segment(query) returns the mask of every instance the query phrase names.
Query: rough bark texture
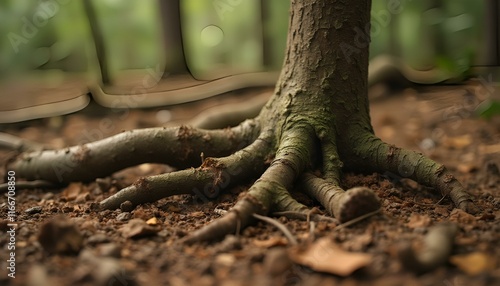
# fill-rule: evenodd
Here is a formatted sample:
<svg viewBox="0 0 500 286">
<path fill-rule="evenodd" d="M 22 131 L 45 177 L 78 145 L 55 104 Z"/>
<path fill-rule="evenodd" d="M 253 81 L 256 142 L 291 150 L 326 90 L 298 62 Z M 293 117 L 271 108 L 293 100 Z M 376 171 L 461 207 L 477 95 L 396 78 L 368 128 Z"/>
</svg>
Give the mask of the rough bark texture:
<svg viewBox="0 0 500 286">
<path fill-rule="evenodd" d="M 10 166 L 18 175 L 30 179 L 58 180 L 62 181 L 85 180 L 105 175 L 117 169 L 147 161 L 168 163 L 179 168 L 195 166 L 200 154 L 222 158 L 206 158 L 200 167 L 139 180 L 131 186 L 100 203 L 102 209 L 116 208 L 127 200 L 137 204 L 176 194 L 194 193 L 203 187 L 208 197 L 247 178 L 258 177 L 246 194 L 224 217 L 204 227 L 186 238 L 188 243 L 219 238 L 226 234 L 235 232 L 256 220 L 252 214 L 264 215 L 274 212 L 290 211 L 309 214 L 309 209 L 291 197 L 289 191 L 296 185 L 321 202 L 327 211 L 342 223 L 374 211 L 380 207 L 380 202 L 371 190 L 364 188 L 354 188 L 345 192 L 340 187 L 341 173 L 344 167 L 360 171 L 389 171 L 436 188 L 444 195 L 449 195 L 457 206 L 470 212 L 476 211 L 469 197 L 460 184 L 444 167 L 418 153 L 401 149 L 384 143 L 374 135 L 370 122 L 367 93 L 370 0 L 341 1 L 314 0 L 308 1 L 292 1 L 286 54 L 280 78 L 273 95 L 257 117 L 230 130 L 210 131 L 181 127 L 177 129 L 152 129 L 121 134 L 111 138 L 66 150 L 28 154 L 17 159 Z M 61 176 L 53 171 L 53 163 L 58 164 L 71 162 L 75 164 Z"/>
</svg>

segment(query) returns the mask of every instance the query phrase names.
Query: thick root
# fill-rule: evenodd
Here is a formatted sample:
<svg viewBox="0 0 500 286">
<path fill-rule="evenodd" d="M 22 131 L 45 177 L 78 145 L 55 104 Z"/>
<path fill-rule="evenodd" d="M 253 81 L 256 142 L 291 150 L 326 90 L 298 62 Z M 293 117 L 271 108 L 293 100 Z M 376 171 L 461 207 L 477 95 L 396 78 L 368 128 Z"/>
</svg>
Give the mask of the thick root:
<svg viewBox="0 0 500 286">
<path fill-rule="evenodd" d="M 426 157 L 422 154 L 414 151 L 402 149 L 386 143 L 371 134 L 368 134 L 355 143 L 356 148 L 354 150 L 355 155 L 354 160 L 351 160 L 351 167 L 360 168 L 366 171 L 384 172 L 389 171 L 401 177 L 412 179 L 421 184 L 435 188 L 444 196 L 449 196 L 452 200 L 455 206 L 469 213 L 474 214 L 478 212 L 477 208 L 473 203 L 472 198 L 465 190 L 459 181 L 442 165 Z"/>
<path fill-rule="evenodd" d="M 188 237 L 185 242 L 189 243 L 220 238 L 228 234 L 236 232 L 237 229 L 245 227 L 254 219 L 252 214 L 267 215 L 271 208 L 276 208 L 280 211 L 306 211 L 308 208 L 292 199 L 288 191 L 310 161 L 310 150 L 312 150 L 314 134 L 311 128 L 307 126 L 302 126 L 289 132 L 285 132 L 275 158 L 271 164 L 257 181 L 253 184 L 244 198 L 240 201 L 223 217 L 205 226 Z"/>
<path fill-rule="evenodd" d="M 374 211 L 380 208 L 380 202 L 373 191 L 364 187 L 357 187 L 345 191 L 338 185 L 317 177 L 309 173 L 304 173 L 301 179 L 301 186 L 307 194 L 319 201 L 326 209 L 328 213 L 332 215 L 342 223 L 349 221 L 363 215 Z"/>
<path fill-rule="evenodd" d="M 56 183 L 66 183 L 74 181 L 89 181 L 99 177 L 105 177 L 116 171 L 143 163 L 162 163 L 178 168 L 184 168 L 196 165 L 200 162 L 200 155 L 202 151 L 206 157 L 216 157 L 227 156 L 251 143 L 256 138 L 259 131 L 259 127 L 255 120 L 248 120 L 236 127 L 229 129 L 209 131 L 183 126 L 172 128 L 153 128 L 129 131 L 98 141 L 61 150 L 50 150 L 23 154 L 7 165 L 7 169 L 16 171 L 17 176 L 29 180 L 41 179 Z"/>
<path fill-rule="evenodd" d="M 169 196 L 181 194 L 193 194 L 203 199 L 216 197 L 221 191 L 243 181 L 262 173 L 265 168 L 265 158 L 270 151 L 269 141 L 263 139 L 257 139 L 255 142 L 243 149 L 229 156 L 222 158 L 207 158 L 199 168 L 193 169 L 193 168 L 166 174 L 142 178 L 137 181 L 132 185 L 120 191 L 114 195 L 100 202 L 100 209 L 114 209 L 119 208 L 120 204 L 126 201 L 130 201 L 133 206 L 143 203 L 156 201 Z"/>
</svg>

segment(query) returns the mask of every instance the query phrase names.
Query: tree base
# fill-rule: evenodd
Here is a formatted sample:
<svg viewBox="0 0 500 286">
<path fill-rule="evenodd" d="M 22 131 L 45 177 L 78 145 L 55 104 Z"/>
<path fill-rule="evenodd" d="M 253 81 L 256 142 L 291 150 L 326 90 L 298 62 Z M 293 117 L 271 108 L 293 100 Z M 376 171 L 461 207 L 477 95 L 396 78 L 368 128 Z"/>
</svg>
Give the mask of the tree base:
<svg viewBox="0 0 500 286">
<path fill-rule="evenodd" d="M 380 202 L 374 192 L 364 187 L 355 188 L 345 191 L 340 187 L 341 173 L 344 164 L 339 158 L 349 158 L 348 168 L 361 170 L 380 171 L 386 170 L 428 185 L 451 197 L 456 206 L 471 213 L 477 211 L 470 198 L 456 179 L 442 166 L 418 153 L 397 148 L 382 142 L 368 131 L 351 141 L 357 143 L 346 151 L 337 147 L 332 133 L 325 133 L 325 129 L 309 120 L 292 121 L 290 117 L 284 121 L 293 122 L 292 127 L 277 128 L 278 123 L 283 123 L 274 116 L 267 126 L 263 124 L 264 112 L 256 119 L 246 121 L 232 129 L 209 131 L 187 127 L 150 129 L 127 132 L 99 141 L 58 151 L 40 151 L 21 155 L 9 164 L 9 169 L 15 171 L 18 177 L 47 180 L 56 183 L 66 183 L 72 181 L 83 181 L 107 175 L 116 169 L 115 160 L 107 161 L 106 158 L 120 158 L 128 156 L 128 161 L 121 162 L 119 167 L 150 161 L 151 156 L 129 152 L 129 150 L 160 150 L 162 146 L 175 146 L 162 154 L 171 152 L 179 156 L 165 156 L 159 161 L 179 168 L 194 164 L 202 158 L 203 162 L 198 168 L 190 168 L 166 174 L 141 178 L 131 185 L 99 203 L 99 209 L 115 209 L 128 200 L 133 206 L 178 194 L 192 194 L 203 200 L 209 200 L 229 188 L 260 175 L 245 195 L 226 215 L 202 228 L 185 239 L 187 243 L 220 239 L 254 222 L 253 214 L 266 215 L 276 212 L 290 211 L 310 215 L 310 209 L 290 196 L 288 190 L 297 187 L 320 202 L 328 213 L 343 223 L 379 209 Z M 223 154 L 232 153 L 225 156 L 207 158 L 205 154 Z M 72 166 L 66 169 L 55 168 L 54 166 Z M 108 152 L 107 157 L 95 156 Z"/>
</svg>

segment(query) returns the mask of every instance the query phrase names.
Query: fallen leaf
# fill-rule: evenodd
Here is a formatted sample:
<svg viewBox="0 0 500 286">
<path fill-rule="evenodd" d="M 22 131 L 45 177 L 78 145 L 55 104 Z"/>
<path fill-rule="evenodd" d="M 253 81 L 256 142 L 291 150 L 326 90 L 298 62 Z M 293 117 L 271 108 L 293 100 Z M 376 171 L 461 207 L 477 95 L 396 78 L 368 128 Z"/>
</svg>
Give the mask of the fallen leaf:
<svg viewBox="0 0 500 286">
<path fill-rule="evenodd" d="M 469 173 L 474 171 L 478 169 L 478 168 L 475 163 L 461 163 L 457 165 L 457 170 L 462 173 Z"/>
<path fill-rule="evenodd" d="M 70 201 L 75 200 L 80 193 L 82 191 L 83 187 L 82 183 L 71 183 L 63 190 L 62 194 L 66 200 L 66 201 Z"/>
<path fill-rule="evenodd" d="M 287 241 L 286 238 L 277 236 L 273 236 L 268 239 L 264 240 L 259 240 L 257 239 L 252 241 L 252 242 L 255 246 L 264 248 L 268 248 L 276 246 L 282 246 L 287 245 Z"/>
<path fill-rule="evenodd" d="M 409 228 L 413 228 L 426 227 L 430 225 L 432 221 L 430 217 L 426 215 L 422 215 L 415 213 L 413 213 L 410 217 L 409 221 L 407 224 L 407 225 Z"/>
<path fill-rule="evenodd" d="M 455 208 L 451 213 L 449 219 L 451 221 L 466 224 L 472 224 L 476 222 L 476 218 L 472 215 L 467 213 L 464 211 L 460 209 Z"/>
<path fill-rule="evenodd" d="M 495 144 L 493 145 L 480 145 L 479 148 L 479 152 L 482 154 L 488 154 L 499 153 L 500 151 L 500 144 Z"/>
<path fill-rule="evenodd" d="M 472 142 L 471 136 L 468 134 L 464 135 L 455 137 L 445 137 L 443 141 L 443 146 L 454 149 L 462 149 L 470 145 Z"/>
<path fill-rule="evenodd" d="M 450 262 L 469 275 L 476 275 L 488 271 L 495 269 L 495 261 L 492 257 L 485 253 L 479 252 L 475 252 L 469 254 L 457 255 L 450 257 Z"/>
<path fill-rule="evenodd" d="M 229 267 L 229 266 L 233 265 L 236 259 L 236 258 L 233 254 L 227 253 L 222 253 L 224 254 L 220 254 L 215 257 L 215 263 L 218 265 Z"/>
<path fill-rule="evenodd" d="M 205 213 L 201 211 L 195 211 L 197 212 L 193 212 L 188 215 L 195 218 L 198 218 L 205 217 Z"/>
<path fill-rule="evenodd" d="M 135 238 L 147 236 L 155 234 L 159 231 L 158 229 L 149 225 L 144 221 L 141 219 L 131 219 L 126 225 L 121 228 L 122 235 L 127 238 Z"/>
<path fill-rule="evenodd" d="M 328 238 L 324 237 L 319 239 L 305 249 L 301 249 L 297 247 L 290 249 L 290 257 L 295 263 L 309 267 L 316 271 L 325 272 L 342 276 L 350 275 L 354 271 L 371 263 L 372 259 L 371 254 L 348 252 L 343 250 Z"/>
<path fill-rule="evenodd" d="M 370 230 L 364 233 L 365 234 L 358 235 L 343 244 L 343 246 L 349 250 L 356 251 L 363 251 L 369 245 L 373 242 L 373 236 Z"/>
<path fill-rule="evenodd" d="M 151 225 L 157 225 L 158 223 L 158 221 L 156 217 L 153 217 L 146 221 L 146 224 Z"/>
</svg>

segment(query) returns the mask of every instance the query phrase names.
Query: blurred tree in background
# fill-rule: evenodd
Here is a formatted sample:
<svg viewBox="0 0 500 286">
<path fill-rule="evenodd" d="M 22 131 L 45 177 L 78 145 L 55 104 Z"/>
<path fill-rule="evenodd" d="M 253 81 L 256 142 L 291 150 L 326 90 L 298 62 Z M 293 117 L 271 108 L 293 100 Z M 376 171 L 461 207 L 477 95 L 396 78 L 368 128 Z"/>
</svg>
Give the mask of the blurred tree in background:
<svg viewBox="0 0 500 286">
<path fill-rule="evenodd" d="M 180 4 L 183 45 L 189 70 L 196 79 L 210 79 L 236 73 L 269 70 L 277 70 L 281 67 L 285 43 L 289 1 L 275 0 L 215 0 L 211 1 L 193 0 L 181 0 Z M 439 68 L 454 74 L 464 74 L 478 59 L 486 38 L 484 31 L 486 6 L 483 1 L 439 1 L 433 0 L 409 1 L 374 1 L 372 9 L 372 29 L 371 58 L 381 54 L 391 54 L 399 57 L 415 69 Z M 95 53 L 87 19 L 81 1 L 54 0 L 26 1 L 6 0 L 0 2 L 0 61 L 0 79 L 16 74 L 38 70 L 59 70 L 67 72 L 94 72 L 96 67 Z M 120 0 L 91 1 L 95 8 L 104 39 L 111 73 L 129 69 L 145 69 L 165 62 L 162 33 L 158 1 Z"/>
</svg>

